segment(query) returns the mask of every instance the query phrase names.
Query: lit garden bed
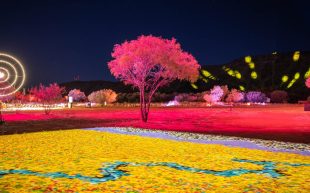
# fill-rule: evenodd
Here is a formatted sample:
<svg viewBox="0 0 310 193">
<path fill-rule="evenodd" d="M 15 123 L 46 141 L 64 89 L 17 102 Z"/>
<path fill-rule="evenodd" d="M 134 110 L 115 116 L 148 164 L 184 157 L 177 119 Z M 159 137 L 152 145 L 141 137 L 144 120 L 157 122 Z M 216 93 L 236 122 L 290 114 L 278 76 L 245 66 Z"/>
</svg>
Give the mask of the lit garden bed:
<svg viewBox="0 0 310 193">
<path fill-rule="evenodd" d="M 260 192 L 309 192 L 307 181 L 310 174 L 310 160 L 309 156 L 285 153 L 279 153 L 218 145 L 208 145 L 136 136 L 84 130 L 68 130 L 64 131 L 44 132 L 4 136 L 0 136 L 0 192 L 91 192 L 95 191 L 100 192 L 204 192 L 212 191 L 221 192 L 245 192 L 249 191 Z"/>
</svg>

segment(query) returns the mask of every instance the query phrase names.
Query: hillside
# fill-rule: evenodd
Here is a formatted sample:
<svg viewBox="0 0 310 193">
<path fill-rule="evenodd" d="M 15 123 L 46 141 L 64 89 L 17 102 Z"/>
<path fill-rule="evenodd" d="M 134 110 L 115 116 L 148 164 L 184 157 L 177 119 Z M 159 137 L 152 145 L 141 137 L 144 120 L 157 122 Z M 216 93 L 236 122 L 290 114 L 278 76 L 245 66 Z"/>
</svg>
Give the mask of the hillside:
<svg viewBox="0 0 310 193">
<path fill-rule="evenodd" d="M 310 89 L 305 88 L 305 76 L 310 75 L 310 52 L 293 52 L 289 53 L 275 53 L 266 55 L 252 56 L 246 56 L 222 65 L 216 65 L 202 66 L 200 77 L 196 83 L 192 85 L 187 82 L 183 82 L 175 81 L 168 87 L 160 89 L 160 92 L 172 93 L 173 92 L 201 92 L 209 89 L 216 85 L 227 85 L 231 88 L 235 88 L 246 91 L 257 90 L 263 91 L 267 94 L 274 90 L 284 90 L 288 92 L 292 102 L 296 102 L 298 100 L 305 100 L 310 94 Z M 117 92 L 134 92 L 133 87 L 122 85 L 124 84 L 120 82 L 99 81 L 77 81 L 62 83 L 61 86 L 65 86 L 67 91 L 77 88 L 88 94 L 93 91 L 106 88 L 115 90 Z"/>
</svg>

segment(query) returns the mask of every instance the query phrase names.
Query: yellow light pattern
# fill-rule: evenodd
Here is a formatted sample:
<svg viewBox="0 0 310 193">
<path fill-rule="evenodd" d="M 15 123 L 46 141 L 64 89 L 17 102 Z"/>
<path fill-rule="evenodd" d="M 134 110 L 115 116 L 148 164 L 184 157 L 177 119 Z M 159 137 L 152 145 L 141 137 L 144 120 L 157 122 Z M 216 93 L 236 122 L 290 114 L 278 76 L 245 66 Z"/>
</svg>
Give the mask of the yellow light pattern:
<svg viewBox="0 0 310 193">
<path fill-rule="evenodd" d="M 198 86 L 193 83 L 191 84 L 192 88 L 197 89 L 198 89 Z"/>
<path fill-rule="evenodd" d="M 305 72 L 304 77 L 306 79 L 310 77 L 310 68 Z"/>
<path fill-rule="evenodd" d="M 293 61 L 295 61 L 295 62 L 299 60 L 300 56 L 300 51 L 295 51 L 293 57 Z"/>
<path fill-rule="evenodd" d="M 252 72 L 251 73 L 251 78 L 253 79 L 257 79 L 258 76 L 256 72 L 254 71 Z"/>
<path fill-rule="evenodd" d="M 296 81 L 296 79 L 292 79 L 290 83 L 288 84 L 287 88 L 289 88 L 293 86 L 293 85 Z"/>
<path fill-rule="evenodd" d="M 283 75 L 282 77 L 282 81 L 283 83 L 287 82 L 289 77 L 287 75 Z"/>
<path fill-rule="evenodd" d="M 211 76 L 211 73 L 210 72 L 206 70 L 203 70 L 201 71 L 204 76 L 207 77 Z"/>
<path fill-rule="evenodd" d="M 296 80 L 300 78 L 300 73 L 298 71 L 296 74 L 295 72 L 294 79 L 296 79 Z"/>
<path fill-rule="evenodd" d="M 276 51 L 271 54 L 275 55 L 277 54 L 277 53 Z"/>
<path fill-rule="evenodd" d="M 246 63 L 251 63 L 252 59 L 251 56 L 247 56 L 244 58 Z"/>
<path fill-rule="evenodd" d="M 12 68 L 15 74 L 13 75 L 11 75 L 7 69 L 3 67 L 1 67 L 2 72 L 5 73 L 6 78 L 5 81 L 8 81 L 9 77 L 14 76 L 14 80 L 9 86 L 0 88 L 0 90 L 4 90 L 10 87 L 16 86 L 16 88 L 12 91 L 10 91 L 4 94 L 0 94 L 0 97 L 2 97 L 10 95 L 15 93 L 19 90 L 20 90 L 23 85 L 24 85 L 25 79 L 26 77 L 24 68 L 20 61 L 14 57 L 10 55 L 4 53 L 0 53 L 0 57 L 3 58 L 9 58 L 9 59 L 14 61 L 17 65 L 15 66 L 11 63 L 5 60 L 0 60 L 0 63 L 6 64 Z M 17 67 L 21 70 L 21 74 L 18 74 L 17 70 L 16 66 Z M 22 77 L 20 78 L 22 79 L 20 83 L 18 82 L 17 84 L 17 81 L 18 77 Z"/>
<path fill-rule="evenodd" d="M 241 91 L 245 91 L 245 90 L 244 86 L 240 85 L 239 84 L 239 88 Z"/>
<path fill-rule="evenodd" d="M 255 64 L 252 62 L 248 64 L 250 69 L 254 69 L 255 68 Z"/>
<path fill-rule="evenodd" d="M 239 71 L 235 71 L 235 76 L 237 79 L 241 79 L 242 76 L 240 72 Z"/>
<path fill-rule="evenodd" d="M 208 80 L 204 78 L 201 79 L 206 83 L 208 83 Z"/>
</svg>

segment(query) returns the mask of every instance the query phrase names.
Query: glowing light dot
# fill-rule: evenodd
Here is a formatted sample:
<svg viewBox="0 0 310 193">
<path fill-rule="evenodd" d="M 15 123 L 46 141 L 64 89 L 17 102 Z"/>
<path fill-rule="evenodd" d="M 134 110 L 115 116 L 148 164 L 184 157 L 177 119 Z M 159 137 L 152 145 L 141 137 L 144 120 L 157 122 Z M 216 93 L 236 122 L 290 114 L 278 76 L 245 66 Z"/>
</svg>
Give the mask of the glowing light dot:
<svg viewBox="0 0 310 193">
<path fill-rule="evenodd" d="M 237 72 L 236 74 L 236 78 L 238 79 L 242 79 L 240 78 L 242 77 L 240 72 Z"/>
<path fill-rule="evenodd" d="M 6 75 L 2 72 L 0 72 L 0 79 L 4 78 L 5 76 Z"/>
<path fill-rule="evenodd" d="M 283 83 L 287 82 L 289 77 L 287 75 L 283 75 L 285 76 L 282 76 L 282 81 Z"/>
<path fill-rule="evenodd" d="M 198 86 L 193 83 L 191 84 L 192 88 L 197 89 L 198 89 Z"/>
<path fill-rule="evenodd" d="M 310 68 L 309 68 L 304 75 L 305 80 L 306 79 L 310 77 Z"/>
<path fill-rule="evenodd" d="M 206 70 L 203 70 L 201 71 L 204 76 L 207 77 L 211 76 L 211 73 Z"/>
<path fill-rule="evenodd" d="M 250 63 L 252 60 L 251 56 L 247 56 L 244 58 L 246 63 Z"/>
<path fill-rule="evenodd" d="M 295 72 L 294 79 L 296 79 L 296 80 L 300 78 L 300 73 L 298 71 L 296 74 Z"/>
<path fill-rule="evenodd" d="M 295 61 L 295 62 L 299 60 L 300 56 L 300 52 L 299 51 L 295 51 L 293 57 L 293 61 Z"/>
<path fill-rule="evenodd" d="M 254 69 L 255 67 L 255 65 L 252 61 L 250 64 L 249 62 L 249 67 L 250 69 Z"/>
<path fill-rule="evenodd" d="M 276 51 L 271 54 L 275 55 L 277 54 L 277 53 Z"/>
<path fill-rule="evenodd" d="M 257 75 L 258 76 L 256 72 L 254 70 L 251 74 L 251 78 L 253 79 L 257 79 Z"/>
<path fill-rule="evenodd" d="M 228 72 L 227 72 L 230 76 L 234 76 L 234 71 L 232 70 L 228 70 Z"/>
<path fill-rule="evenodd" d="M 239 88 L 241 91 L 245 91 L 245 90 L 244 86 L 240 85 L 239 84 Z"/>
</svg>

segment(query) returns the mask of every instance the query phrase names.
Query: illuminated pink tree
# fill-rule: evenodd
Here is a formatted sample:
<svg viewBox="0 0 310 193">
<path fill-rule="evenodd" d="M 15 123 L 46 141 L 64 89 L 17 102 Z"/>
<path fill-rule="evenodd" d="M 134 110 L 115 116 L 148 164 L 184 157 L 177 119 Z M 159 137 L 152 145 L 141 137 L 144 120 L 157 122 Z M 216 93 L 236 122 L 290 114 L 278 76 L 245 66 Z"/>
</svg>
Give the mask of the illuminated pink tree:
<svg viewBox="0 0 310 193">
<path fill-rule="evenodd" d="M 112 56 L 114 59 L 108 63 L 109 69 L 114 76 L 127 84 L 139 89 L 140 93 L 140 107 L 142 119 L 145 123 L 148 119 L 149 109 L 153 94 L 161 87 L 165 86 L 177 79 L 182 80 L 187 80 L 192 82 L 196 81 L 199 75 L 199 65 L 195 58 L 190 54 L 182 50 L 180 44 L 174 39 L 169 40 L 150 35 L 148 36 L 140 36 L 137 40 L 127 41 L 121 44 L 115 44 Z"/>
<path fill-rule="evenodd" d="M 308 88 L 310 88 L 310 77 L 307 78 L 305 83 Z"/>
<path fill-rule="evenodd" d="M 41 84 L 40 85 L 39 87 L 34 87 L 29 90 L 30 94 L 34 96 L 41 102 L 42 102 L 45 109 L 45 114 L 49 114 L 51 110 L 51 104 L 59 101 L 62 99 L 62 95 L 64 92 L 64 87 L 60 87 L 58 84 L 54 83 L 47 86 L 45 86 Z"/>
</svg>

